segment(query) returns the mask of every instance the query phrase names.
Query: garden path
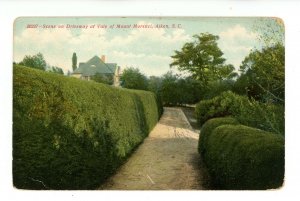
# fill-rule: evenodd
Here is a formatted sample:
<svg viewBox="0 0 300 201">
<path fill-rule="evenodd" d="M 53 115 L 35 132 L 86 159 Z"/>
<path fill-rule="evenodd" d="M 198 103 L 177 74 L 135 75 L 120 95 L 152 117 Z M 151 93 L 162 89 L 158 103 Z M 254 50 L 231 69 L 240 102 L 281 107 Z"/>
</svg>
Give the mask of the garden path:
<svg viewBox="0 0 300 201">
<path fill-rule="evenodd" d="M 118 172 L 113 176 L 103 185 L 98 189 L 113 190 L 174 190 L 187 189 L 194 190 L 205 189 L 204 184 L 207 182 L 206 173 L 200 161 L 200 157 L 197 151 L 198 140 L 199 134 L 194 131 L 190 125 L 186 117 L 180 108 L 176 108 L 164 107 L 164 113 L 158 123 L 149 135 L 128 160 L 118 171 Z"/>
</svg>

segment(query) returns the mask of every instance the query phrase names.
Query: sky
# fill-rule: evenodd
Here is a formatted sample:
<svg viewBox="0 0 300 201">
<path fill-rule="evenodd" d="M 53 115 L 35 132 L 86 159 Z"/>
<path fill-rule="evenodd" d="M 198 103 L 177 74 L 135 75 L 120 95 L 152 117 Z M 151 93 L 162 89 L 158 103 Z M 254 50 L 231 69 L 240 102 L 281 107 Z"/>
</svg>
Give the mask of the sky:
<svg viewBox="0 0 300 201">
<path fill-rule="evenodd" d="M 174 55 L 174 50 L 180 50 L 183 45 L 187 42 L 193 41 L 193 35 L 207 32 L 219 36 L 218 45 L 223 52 L 227 64 L 233 64 L 236 71 L 245 57 L 249 54 L 252 49 L 260 49 L 263 45 L 261 40 L 259 40 L 259 36 L 265 33 L 265 30 L 270 21 L 275 30 L 281 30 L 277 28 L 282 25 L 277 19 L 269 18 L 227 18 L 221 17 L 217 18 L 191 17 L 118 17 L 22 17 L 16 19 L 14 25 L 14 61 L 19 62 L 23 59 L 25 55 L 34 55 L 40 52 L 43 54 L 46 61 L 49 65 L 61 67 L 65 73 L 72 68 L 72 53 L 76 53 L 78 62 L 85 62 L 96 55 L 100 57 L 106 55 L 106 62 L 118 64 L 122 70 L 129 67 L 139 68 L 141 72 L 148 76 L 154 75 L 159 76 L 170 70 L 169 64 L 173 61 L 170 56 Z M 283 37 L 285 33 L 280 33 L 279 36 Z M 140 27 L 133 27 L 136 25 Z"/>
</svg>

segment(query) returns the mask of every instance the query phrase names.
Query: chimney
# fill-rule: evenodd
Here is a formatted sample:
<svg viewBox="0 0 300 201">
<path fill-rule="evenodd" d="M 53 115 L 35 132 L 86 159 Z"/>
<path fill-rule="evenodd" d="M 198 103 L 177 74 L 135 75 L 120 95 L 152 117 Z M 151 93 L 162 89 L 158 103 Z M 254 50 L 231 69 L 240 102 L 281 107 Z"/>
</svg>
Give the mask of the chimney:
<svg viewBox="0 0 300 201">
<path fill-rule="evenodd" d="M 102 54 L 101 59 L 105 64 L 105 59 L 106 59 L 105 55 L 103 55 Z"/>
</svg>

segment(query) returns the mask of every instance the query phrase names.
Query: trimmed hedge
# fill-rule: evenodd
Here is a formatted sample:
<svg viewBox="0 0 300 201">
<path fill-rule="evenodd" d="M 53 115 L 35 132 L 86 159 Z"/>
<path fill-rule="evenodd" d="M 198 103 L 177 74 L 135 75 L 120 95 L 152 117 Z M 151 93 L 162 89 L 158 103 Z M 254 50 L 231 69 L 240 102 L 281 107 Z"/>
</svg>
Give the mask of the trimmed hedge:
<svg viewBox="0 0 300 201">
<path fill-rule="evenodd" d="M 261 103 L 257 101 L 250 100 L 245 96 L 241 96 L 234 93 L 230 91 L 227 91 L 216 97 L 212 99 L 200 101 L 196 106 L 195 111 L 196 117 L 200 125 L 202 125 L 208 120 L 212 118 L 229 116 L 233 116 L 235 118 L 241 123 L 245 125 L 258 128 L 263 130 L 272 132 L 278 134 L 284 135 L 285 126 L 284 125 L 284 106 L 280 105 Z"/>
<path fill-rule="evenodd" d="M 202 156 L 203 161 L 205 161 L 205 154 L 208 140 L 213 130 L 219 126 L 228 124 L 235 125 L 239 124 L 239 122 L 235 119 L 231 117 L 221 117 L 219 118 L 214 118 L 209 120 L 202 126 L 198 143 L 198 151 Z"/>
<path fill-rule="evenodd" d="M 121 89 L 90 81 L 85 81 L 74 78 L 70 78 L 29 68 L 14 65 L 13 90 L 13 182 L 15 187 L 23 189 L 95 189 L 106 179 L 113 174 L 116 170 L 128 157 L 132 152 L 143 140 L 155 125 L 162 112 L 161 103 L 158 107 L 156 96 L 152 93 L 144 91 Z"/>
<path fill-rule="evenodd" d="M 282 186 L 284 177 L 284 138 L 281 136 L 257 129 L 241 125 L 222 125 L 214 129 L 207 140 L 206 152 L 204 152 L 206 164 L 214 183 L 218 188 L 235 190 L 234 189 L 252 190 L 278 188 Z"/>
</svg>

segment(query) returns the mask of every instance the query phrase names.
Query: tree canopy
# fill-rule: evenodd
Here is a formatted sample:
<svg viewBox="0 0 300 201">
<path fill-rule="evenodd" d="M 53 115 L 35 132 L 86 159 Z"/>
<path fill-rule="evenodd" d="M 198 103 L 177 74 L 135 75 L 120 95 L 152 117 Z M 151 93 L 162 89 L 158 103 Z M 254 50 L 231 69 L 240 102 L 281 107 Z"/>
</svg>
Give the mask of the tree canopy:
<svg viewBox="0 0 300 201">
<path fill-rule="evenodd" d="M 237 87 L 244 89 L 246 93 L 254 98 L 259 100 L 266 101 L 271 100 L 277 102 L 284 102 L 284 98 L 285 68 L 285 60 L 284 58 L 285 54 L 285 50 L 282 44 L 279 43 L 275 45 L 270 47 L 266 47 L 261 50 L 257 50 L 253 51 L 245 58 L 240 67 L 242 73 L 236 84 L 239 86 Z"/>
<path fill-rule="evenodd" d="M 177 67 L 181 71 L 185 71 L 190 73 L 194 79 L 198 80 L 202 82 L 207 83 L 208 81 L 224 79 L 233 76 L 232 71 L 233 73 L 234 67 L 231 65 L 225 65 L 225 58 L 222 57 L 223 53 L 218 46 L 217 41 L 219 38 L 219 36 L 208 33 L 202 33 L 199 35 L 195 35 L 193 36 L 195 40 L 192 42 L 185 43 L 181 49 L 181 51 L 175 50 L 175 55 L 171 56 L 173 58 L 173 62 L 170 65 L 170 67 Z"/>
<path fill-rule="evenodd" d="M 37 69 L 42 70 L 44 70 L 45 72 L 47 64 L 44 58 L 43 54 L 39 53 L 37 54 L 32 56 L 30 55 L 25 55 L 25 56 L 21 62 L 19 64 L 24 66 Z"/>
<path fill-rule="evenodd" d="M 124 70 L 120 78 L 121 84 L 121 86 L 125 88 L 134 89 L 147 90 L 148 88 L 148 86 L 147 77 L 138 70 L 140 69 L 131 67 Z"/>
</svg>

